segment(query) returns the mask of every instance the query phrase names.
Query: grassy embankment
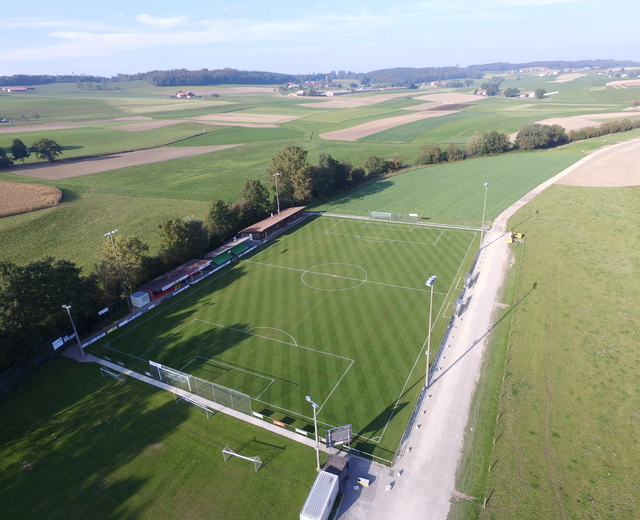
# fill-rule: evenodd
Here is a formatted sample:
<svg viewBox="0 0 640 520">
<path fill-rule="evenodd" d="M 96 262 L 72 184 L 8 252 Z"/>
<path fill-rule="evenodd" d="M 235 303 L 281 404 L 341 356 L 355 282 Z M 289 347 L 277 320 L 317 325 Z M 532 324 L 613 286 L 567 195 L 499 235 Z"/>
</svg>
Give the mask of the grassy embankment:
<svg viewBox="0 0 640 520">
<path fill-rule="evenodd" d="M 640 448 L 637 438 L 640 403 L 637 367 L 640 363 L 639 333 L 634 324 L 640 290 L 635 273 L 640 263 L 640 255 L 633 224 L 639 220 L 640 192 L 638 188 L 586 188 L 553 186 L 512 217 L 509 225 L 527 233 L 516 272 L 517 288 L 506 325 L 494 338 L 469 424 L 478 418 L 483 422 L 468 439 L 472 444 L 458 477 L 458 490 L 482 500 L 489 497 L 485 510 L 477 503 L 456 504 L 452 518 L 637 518 L 640 513 L 637 464 Z"/>
</svg>

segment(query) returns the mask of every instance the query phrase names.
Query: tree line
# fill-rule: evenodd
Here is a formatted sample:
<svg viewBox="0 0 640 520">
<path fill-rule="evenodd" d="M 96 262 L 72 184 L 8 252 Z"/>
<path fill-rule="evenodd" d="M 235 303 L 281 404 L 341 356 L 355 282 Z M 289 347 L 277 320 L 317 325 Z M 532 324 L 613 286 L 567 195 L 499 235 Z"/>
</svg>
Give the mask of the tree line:
<svg viewBox="0 0 640 520">
<path fill-rule="evenodd" d="M 40 159 L 52 162 L 63 153 L 63 148 L 56 141 L 46 138 L 37 139 L 29 148 L 19 139 L 14 139 L 10 149 L 11 157 L 8 156 L 4 148 L 0 147 L 0 169 L 10 168 L 14 163 L 14 161 L 21 160 L 23 164 L 25 159 L 31 156 L 32 152 Z"/>
<path fill-rule="evenodd" d="M 197 86 L 227 84 L 279 84 L 295 80 L 293 75 L 261 71 L 245 71 L 229 68 L 213 70 L 203 69 L 194 71 L 179 69 L 162 71 L 158 70 L 134 74 L 118 74 L 117 80 L 122 82 L 139 80 L 146 81 L 157 86 L 175 86 L 192 85 Z"/>
</svg>

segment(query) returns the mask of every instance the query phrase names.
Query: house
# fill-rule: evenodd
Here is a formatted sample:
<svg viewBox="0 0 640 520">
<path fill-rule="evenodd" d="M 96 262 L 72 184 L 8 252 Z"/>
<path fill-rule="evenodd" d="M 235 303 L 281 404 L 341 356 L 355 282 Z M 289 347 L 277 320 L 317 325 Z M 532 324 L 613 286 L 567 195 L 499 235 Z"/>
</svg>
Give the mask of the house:
<svg viewBox="0 0 640 520">
<path fill-rule="evenodd" d="M 520 98 L 534 98 L 535 96 L 535 92 L 524 92 L 519 95 Z"/>
<path fill-rule="evenodd" d="M 2 87 L 3 91 L 11 93 L 22 92 L 35 91 L 35 87 Z"/>
<path fill-rule="evenodd" d="M 476 91 L 476 95 L 480 95 L 487 96 L 487 94 L 486 89 L 481 89 L 483 90 L 478 90 Z"/>
<path fill-rule="evenodd" d="M 187 92 L 179 91 L 181 92 L 177 92 L 175 96 L 177 98 L 194 98 L 196 97 L 194 93 L 189 91 Z"/>
</svg>

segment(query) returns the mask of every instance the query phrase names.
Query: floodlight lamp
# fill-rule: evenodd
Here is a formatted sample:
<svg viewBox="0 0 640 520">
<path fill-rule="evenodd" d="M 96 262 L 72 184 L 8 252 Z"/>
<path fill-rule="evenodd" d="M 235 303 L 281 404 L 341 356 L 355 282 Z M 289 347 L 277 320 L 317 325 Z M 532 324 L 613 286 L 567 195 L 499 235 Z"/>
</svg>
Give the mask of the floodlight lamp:
<svg viewBox="0 0 640 520">
<path fill-rule="evenodd" d="M 306 396 L 306 401 L 310 403 L 312 403 L 312 400 L 310 396 Z"/>
<path fill-rule="evenodd" d="M 280 175 L 279 171 L 278 173 L 273 174 L 272 176 L 275 177 Z"/>
<path fill-rule="evenodd" d="M 72 307 L 69 305 L 64 305 L 63 303 L 62 307 L 68 310 Z"/>
<path fill-rule="evenodd" d="M 428 287 L 432 287 L 434 283 L 437 278 L 435 275 L 429 278 L 425 284 Z"/>
<path fill-rule="evenodd" d="M 488 183 L 484 183 L 484 186 L 485 188 L 488 187 Z"/>
</svg>

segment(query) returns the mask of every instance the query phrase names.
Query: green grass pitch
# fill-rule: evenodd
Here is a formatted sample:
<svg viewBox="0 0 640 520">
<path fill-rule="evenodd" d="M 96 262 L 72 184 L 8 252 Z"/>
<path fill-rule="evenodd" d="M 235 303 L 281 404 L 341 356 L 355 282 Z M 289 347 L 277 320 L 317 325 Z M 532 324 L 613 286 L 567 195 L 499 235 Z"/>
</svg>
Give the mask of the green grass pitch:
<svg viewBox="0 0 640 520">
<path fill-rule="evenodd" d="M 432 351 L 436 349 L 478 244 L 479 233 L 474 231 L 341 218 L 320 217 L 307 222 L 227 269 L 210 277 L 127 327 L 117 330 L 88 349 L 146 371 L 151 360 L 251 395 L 253 410 L 301 429 L 310 429 L 312 409 L 304 399 L 308 394 L 320 405 L 318 419 L 322 429 L 351 423 L 358 439 L 354 447 L 389 459 L 394 451 L 425 377 L 430 293 L 424 282 L 431 275 L 439 276 L 434 291 Z"/>
</svg>

